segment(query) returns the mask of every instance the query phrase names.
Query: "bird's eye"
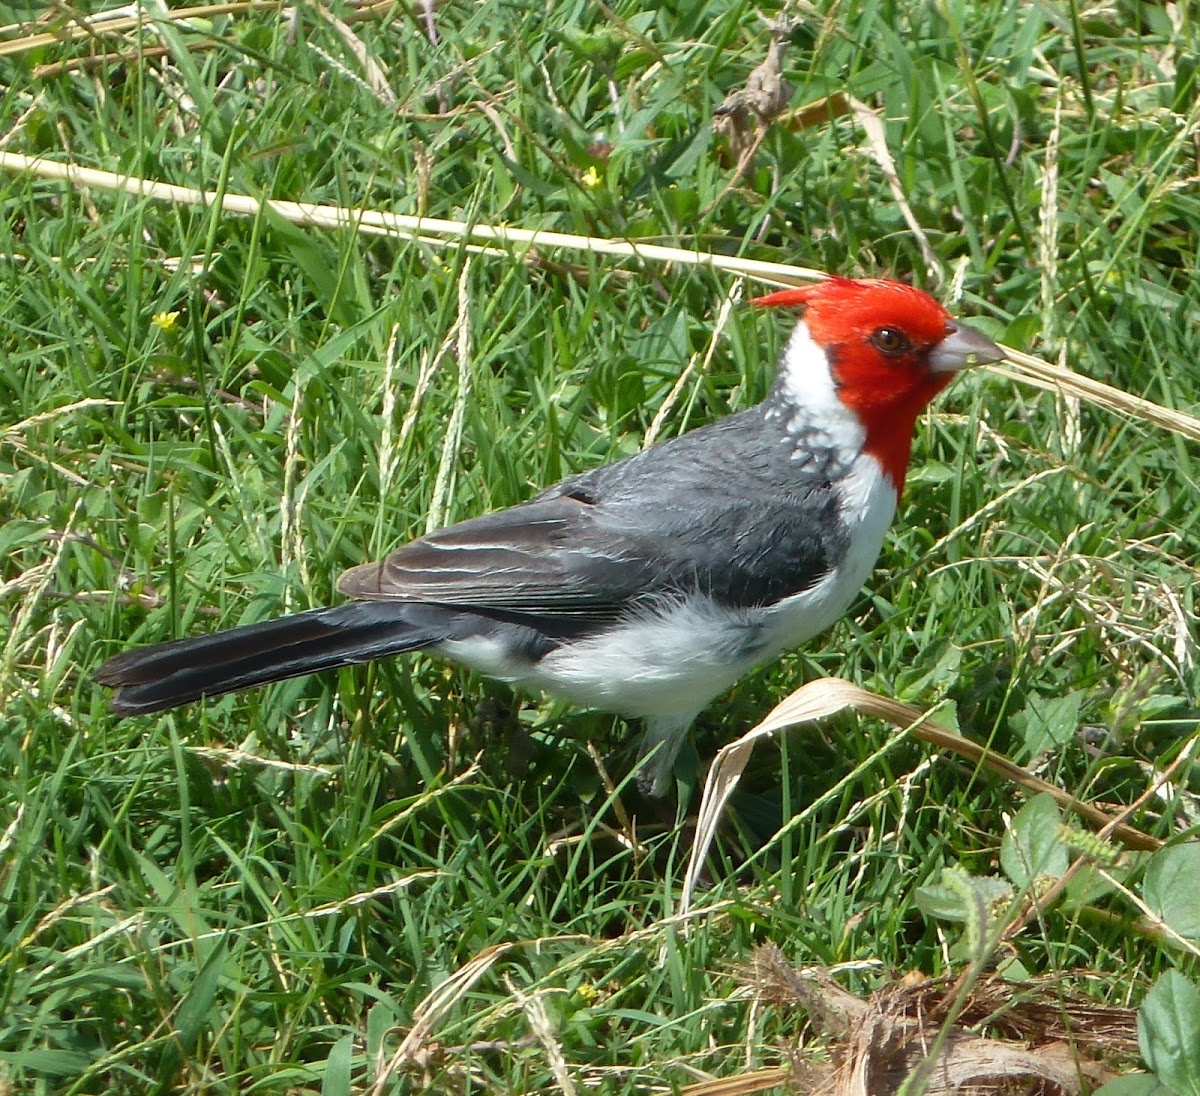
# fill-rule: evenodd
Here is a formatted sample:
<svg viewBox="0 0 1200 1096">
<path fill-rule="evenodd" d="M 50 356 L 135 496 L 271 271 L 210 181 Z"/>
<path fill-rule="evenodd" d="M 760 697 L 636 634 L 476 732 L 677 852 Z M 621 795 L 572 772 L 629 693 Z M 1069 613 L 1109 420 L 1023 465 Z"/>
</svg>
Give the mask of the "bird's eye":
<svg viewBox="0 0 1200 1096">
<path fill-rule="evenodd" d="M 896 328 L 888 327 L 880 327 L 870 337 L 870 343 L 883 354 L 890 356 L 899 356 L 911 351 L 911 342 L 904 332 Z"/>
</svg>

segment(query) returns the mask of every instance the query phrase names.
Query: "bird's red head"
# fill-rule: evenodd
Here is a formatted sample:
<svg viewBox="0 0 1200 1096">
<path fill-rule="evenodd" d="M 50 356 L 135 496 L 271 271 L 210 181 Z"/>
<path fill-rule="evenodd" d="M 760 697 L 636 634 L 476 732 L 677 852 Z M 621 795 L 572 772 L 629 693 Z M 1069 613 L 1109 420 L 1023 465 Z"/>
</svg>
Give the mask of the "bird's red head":
<svg viewBox="0 0 1200 1096">
<path fill-rule="evenodd" d="M 977 332 L 953 320 L 942 305 L 920 289 L 891 280 L 831 278 L 811 286 L 780 291 L 755 300 L 759 306 L 804 306 L 804 323 L 813 342 L 823 350 L 838 401 L 855 414 L 866 432 L 865 450 L 878 459 L 899 492 L 903 486 L 916 419 L 925 406 L 949 383 L 956 371 L 975 361 L 999 360 L 1003 355 L 996 345 Z"/>
</svg>

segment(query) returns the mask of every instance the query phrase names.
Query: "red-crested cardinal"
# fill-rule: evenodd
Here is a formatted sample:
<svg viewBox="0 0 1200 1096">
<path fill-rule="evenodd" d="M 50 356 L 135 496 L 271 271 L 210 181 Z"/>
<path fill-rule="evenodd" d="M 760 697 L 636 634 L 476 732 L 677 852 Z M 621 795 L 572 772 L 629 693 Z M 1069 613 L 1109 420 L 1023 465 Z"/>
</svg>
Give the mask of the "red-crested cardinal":
<svg viewBox="0 0 1200 1096">
<path fill-rule="evenodd" d="M 999 361 L 1003 351 L 985 336 L 955 320 L 927 293 L 894 281 L 834 278 L 809 287 L 775 292 L 756 303 L 804 307 L 782 356 L 776 382 L 764 402 L 612 464 L 568 478 L 526 502 L 454 525 L 406 544 L 381 562 L 354 567 L 337 584 L 351 602 L 118 654 L 98 668 L 96 681 L 116 688 L 111 707 L 121 715 L 156 712 L 196 699 L 422 648 L 518 686 L 537 688 L 579 704 L 647 720 L 639 781 L 653 796 L 666 794 L 682 738 L 699 712 L 747 671 L 822 632 L 844 614 L 872 571 L 903 487 L 916 417 L 957 371 L 975 361 Z"/>
</svg>

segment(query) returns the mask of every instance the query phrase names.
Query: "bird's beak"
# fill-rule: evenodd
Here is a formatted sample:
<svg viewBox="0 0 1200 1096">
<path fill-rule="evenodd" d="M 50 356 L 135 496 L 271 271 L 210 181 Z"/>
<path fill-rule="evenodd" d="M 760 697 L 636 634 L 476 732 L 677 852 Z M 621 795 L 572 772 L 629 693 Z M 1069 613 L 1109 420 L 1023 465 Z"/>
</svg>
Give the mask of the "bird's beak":
<svg viewBox="0 0 1200 1096">
<path fill-rule="evenodd" d="M 932 373 L 955 372 L 970 365 L 982 362 L 992 362 L 1004 359 L 1005 355 L 999 346 L 981 333 L 968 326 L 955 322 L 948 325 L 948 335 L 930 351 L 928 359 Z"/>
</svg>

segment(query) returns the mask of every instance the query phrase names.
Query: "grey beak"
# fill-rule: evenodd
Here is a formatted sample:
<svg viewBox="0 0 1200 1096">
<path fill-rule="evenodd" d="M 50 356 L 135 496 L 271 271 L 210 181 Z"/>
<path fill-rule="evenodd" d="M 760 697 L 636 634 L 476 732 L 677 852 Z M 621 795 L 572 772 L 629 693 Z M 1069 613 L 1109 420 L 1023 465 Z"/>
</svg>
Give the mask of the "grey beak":
<svg viewBox="0 0 1200 1096">
<path fill-rule="evenodd" d="M 976 363 L 1004 360 L 1005 355 L 999 346 L 981 333 L 968 326 L 955 322 L 948 325 L 948 335 L 930 351 L 928 360 L 932 371 L 936 373 L 954 372 Z"/>
</svg>

